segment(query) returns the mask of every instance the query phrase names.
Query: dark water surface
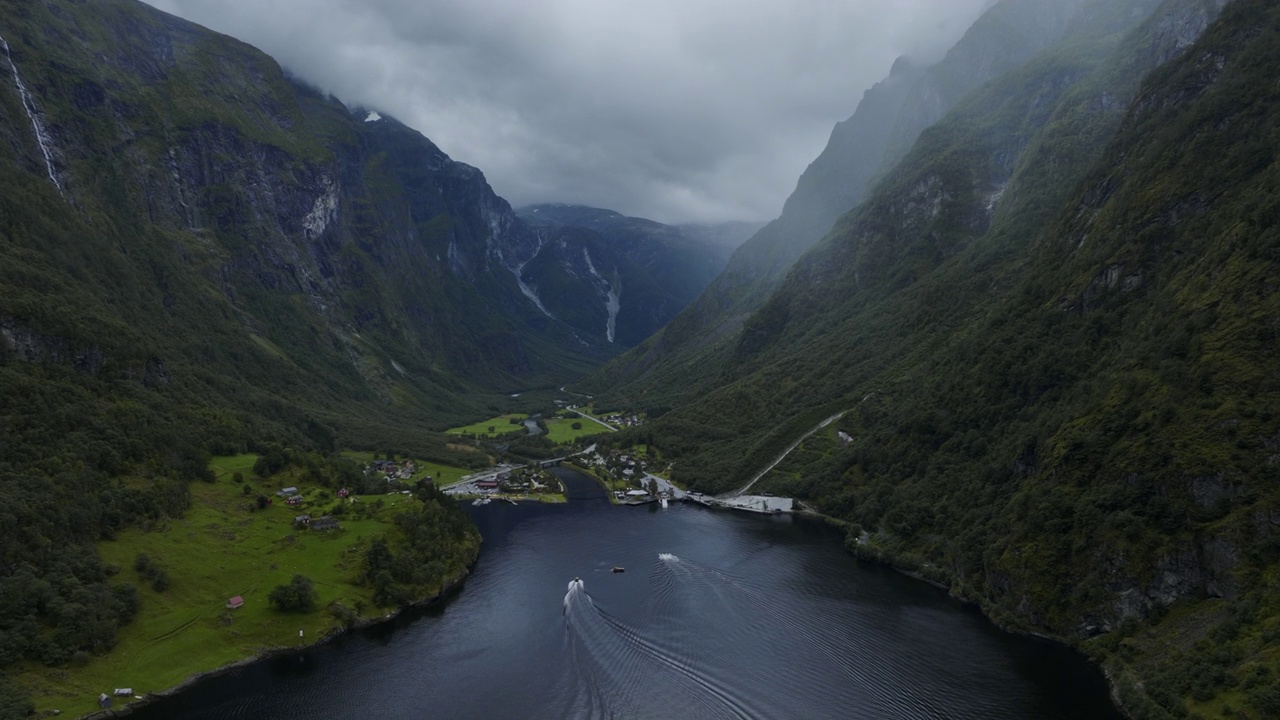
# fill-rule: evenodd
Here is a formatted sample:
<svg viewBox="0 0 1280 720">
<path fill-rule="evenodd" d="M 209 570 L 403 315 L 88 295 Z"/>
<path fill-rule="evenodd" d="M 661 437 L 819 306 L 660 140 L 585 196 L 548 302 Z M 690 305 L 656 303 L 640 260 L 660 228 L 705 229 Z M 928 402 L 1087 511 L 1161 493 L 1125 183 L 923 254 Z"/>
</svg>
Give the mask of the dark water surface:
<svg viewBox="0 0 1280 720">
<path fill-rule="evenodd" d="M 1118 718 L 1099 672 L 1066 648 L 999 632 L 979 614 L 934 588 L 850 557 L 842 548 L 839 534 L 820 524 L 799 519 L 711 511 L 695 506 L 610 507 L 594 483 L 568 470 L 560 470 L 574 499 L 566 506 L 515 506 L 498 502 L 472 510 L 486 540 L 480 562 L 460 593 L 445 606 L 357 633 L 305 653 L 276 658 L 212 679 L 134 715 L 147 720 L 205 718 L 606 718 Z"/>
</svg>

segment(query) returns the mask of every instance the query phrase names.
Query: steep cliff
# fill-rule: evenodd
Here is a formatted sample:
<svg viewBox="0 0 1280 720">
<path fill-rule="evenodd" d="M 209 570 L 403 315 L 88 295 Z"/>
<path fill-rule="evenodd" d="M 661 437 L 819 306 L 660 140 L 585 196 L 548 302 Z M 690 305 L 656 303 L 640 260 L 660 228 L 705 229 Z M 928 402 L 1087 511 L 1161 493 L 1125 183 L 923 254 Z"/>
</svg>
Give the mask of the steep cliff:
<svg viewBox="0 0 1280 720">
<path fill-rule="evenodd" d="M 849 548 L 920 573 L 981 604 L 999 623 L 1076 642 L 1108 664 L 1127 709 L 1136 717 L 1273 717 L 1279 708 L 1276 581 L 1280 550 L 1274 525 L 1280 495 L 1272 478 L 1280 423 L 1280 385 L 1273 368 L 1277 350 L 1276 159 L 1280 103 L 1273 77 L 1280 66 L 1280 9 L 1259 0 L 1170 0 L 1155 8 L 1145 3 L 1087 4 L 1065 40 L 962 100 L 825 240 L 798 262 L 782 285 L 748 322 L 713 392 L 664 416 L 641 434 L 675 460 L 675 476 L 708 491 L 738 487 L 817 421 L 843 413 L 764 476 L 756 489 L 794 495 L 853 523 Z"/>
<path fill-rule="evenodd" d="M 290 79 L 272 59 L 241 43 L 128 0 L 30 2 L 0 0 L 0 492 L 7 498 L 0 515 L 0 674 L 23 662 L 62 667 L 108 651 L 140 608 L 139 591 L 100 561 L 93 545 L 129 527 L 156 527 L 182 516 L 190 502 L 190 482 L 213 482 L 209 455 L 257 451 L 282 457 L 285 445 L 318 477 L 325 462 L 306 454 L 348 448 L 401 452 L 461 466 L 484 465 L 488 456 L 460 450 L 435 429 L 486 414 L 511 390 L 562 383 L 612 353 L 607 344 L 583 342 L 568 325 L 545 316 L 519 286 L 518 270 L 542 241 L 492 191 L 479 171 L 451 160 L 421 134 L 374 112 L 352 109 Z M 26 707 L 0 675 L 0 714 L 11 716 Z"/>
<path fill-rule="evenodd" d="M 642 218 L 627 217 L 613 211 L 561 204 L 533 206 L 519 209 L 519 216 L 539 231 L 542 240 L 539 253 L 521 266 L 521 280 L 537 294 L 549 314 L 570 324 L 580 336 L 626 348 L 646 339 L 690 303 L 723 269 L 733 248 L 750 234 L 751 225 L 742 223 L 694 228 L 666 225 Z"/>
<path fill-rule="evenodd" d="M 835 126 L 825 149 L 803 174 L 779 218 L 765 226 L 735 252 L 728 265 L 699 298 L 653 338 L 614 361 L 580 385 L 612 402 L 664 407 L 693 397 L 715 381 L 711 374 L 733 346 L 744 322 L 781 282 L 793 262 L 831 230 L 834 222 L 865 199 L 874 179 L 891 169 L 907 152 L 921 132 L 934 123 L 970 90 L 1026 62 L 1029 58 L 1061 38 L 1078 18 L 1081 1 L 1004 0 L 992 6 L 938 63 L 925 68 L 904 57 L 896 61 L 888 77 L 865 92 L 853 116 Z"/>
<path fill-rule="evenodd" d="M 562 382 L 610 354 L 606 343 L 585 343 L 567 326 L 542 313 L 518 282 L 519 269 L 544 242 L 494 193 L 478 170 L 453 161 L 422 135 L 385 116 L 346 107 L 288 78 L 275 62 L 251 47 L 132 2 L 31 4 L 14 2 L 0 6 L 5 46 L 0 110 L 3 118 L 5 254 L 0 313 L 11 358 L 59 362 L 58 348 L 86 348 L 95 374 L 127 370 L 140 362 L 164 365 L 172 383 L 223 383 L 251 375 L 254 392 L 273 393 L 314 409 L 316 392 L 366 404 L 372 414 L 390 410 L 422 422 L 461 416 L 477 403 L 467 396 Z M 48 339 L 39 352 L 17 337 Z"/>
</svg>

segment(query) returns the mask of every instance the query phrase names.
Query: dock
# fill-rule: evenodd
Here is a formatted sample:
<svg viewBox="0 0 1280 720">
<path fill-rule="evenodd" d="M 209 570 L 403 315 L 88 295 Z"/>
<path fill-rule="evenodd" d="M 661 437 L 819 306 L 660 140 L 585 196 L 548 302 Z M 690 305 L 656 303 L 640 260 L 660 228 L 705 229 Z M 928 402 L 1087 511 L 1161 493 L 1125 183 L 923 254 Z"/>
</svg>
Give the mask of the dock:
<svg viewBox="0 0 1280 720">
<path fill-rule="evenodd" d="M 761 495 L 744 495 L 722 498 L 699 494 L 690 494 L 685 497 L 684 501 L 697 503 L 709 507 L 739 510 L 764 514 L 780 514 L 793 512 L 795 503 L 792 498 Z"/>
</svg>

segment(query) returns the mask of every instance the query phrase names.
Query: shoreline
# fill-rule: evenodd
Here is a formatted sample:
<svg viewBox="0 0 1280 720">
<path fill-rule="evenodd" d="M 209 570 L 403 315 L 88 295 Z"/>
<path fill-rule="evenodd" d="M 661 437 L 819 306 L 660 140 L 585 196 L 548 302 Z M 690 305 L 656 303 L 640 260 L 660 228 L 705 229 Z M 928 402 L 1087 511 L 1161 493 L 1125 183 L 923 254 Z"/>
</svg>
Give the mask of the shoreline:
<svg viewBox="0 0 1280 720">
<path fill-rule="evenodd" d="M 309 651 L 352 632 L 392 621 L 409 611 L 432 607 L 447 602 L 461 591 L 479 559 L 480 549 L 478 545 L 475 556 L 458 575 L 446 583 L 436 595 L 397 608 L 383 615 L 359 618 L 349 626 L 341 626 L 304 645 L 270 647 L 256 654 L 213 669 L 196 673 L 170 688 L 147 694 L 141 699 L 118 708 L 105 709 L 78 716 L 75 720 L 101 720 L 128 716 L 158 701 L 172 697 L 205 680 L 227 674 L 241 668 L 291 652 Z M 885 567 L 914 580 L 921 581 L 947 593 L 949 597 L 963 604 L 976 607 L 988 623 L 1006 633 L 1052 642 L 1079 653 L 1103 675 L 1113 707 L 1125 718 L 1134 717 L 1120 700 L 1120 685 L 1113 669 L 1084 652 L 1080 647 L 1064 639 L 1025 629 L 1010 627 L 995 620 L 982 602 L 955 593 L 950 586 L 894 562 L 891 556 L 883 552 L 863 553 L 846 545 L 845 550 L 856 559 Z M 847 529 L 852 523 L 811 510 L 803 510 L 787 514 L 821 522 L 834 528 Z M 593 473 L 570 463 L 565 464 L 590 477 L 603 487 L 603 482 Z M 730 509 L 704 506 L 713 512 Z"/>
<path fill-rule="evenodd" d="M 1063 638 L 1021 628 L 1011 627 L 996 620 L 981 601 L 958 594 L 947 584 L 932 579 L 919 572 L 897 564 L 890 555 L 878 549 L 875 553 L 862 552 L 845 544 L 845 550 L 858 560 L 886 567 L 909 578 L 923 582 L 947 593 L 948 597 L 977 609 L 988 623 L 1002 631 L 1013 635 L 1034 638 L 1064 646 L 1080 654 L 1101 673 L 1106 682 L 1109 696 L 1115 709 L 1125 718 L 1133 719 L 1132 714 L 1121 700 L 1120 685 L 1115 673 L 1111 667 L 1087 653 L 1078 645 Z M 799 510 L 786 514 L 824 523 L 833 527 L 847 530 L 853 523 L 810 510 Z M 712 511 L 730 511 L 734 508 L 717 507 L 695 503 Z"/>
<path fill-rule="evenodd" d="M 919 571 L 898 565 L 889 554 L 879 551 L 874 554 L 862 553 L 846 545 L 846 550 L 857 559 L 886 567 L 903 575 L 923 582 L 946 592 L 949 597 L 963 604 L 975 607 L 990 624 L 1002 631 L 1013 635 L 1033 638 L 1054 643 L 1069 648 L 1078 653 L 1098 670 L 1105 680 L 1109 696 L 1115 709 L 1125 718 L 1132 720 L 1133 716 L 1121 700 L 1119 684 L 1111 668 L 1082 649 L 1079 645 L 1064 638 L 1022 628 L 1011 627 L 996 620 L 981 599 L 975 599 L 956 593 L 950 585 L 931 579 Z M 811 511 L 798 514 L 823 521 L 837 527 L 849 527 L 850 523 Z"/>
<path fill-rule="evenodd" d="M 74 720 L 105 720 L 109 718 L 125 717 L 145 708 L 160 700 L 175 696 L 204 680 L 227 674 L 241 668 L 288 653 L 311 650 L 352 632 L 392 621 L 407 611 L 429 608 L 448 601 L 461 590 L 479 559 L 481 545 L 477 546 L 476 554 L 458 575 L 445 583 L 437 594 L 394 609 L 386 614 L 378 616 L 360 617 L 350 625 L 337 627 L 315 640 L 302 645 L 270 647 L 252 656 L 216 668 L 195 673 L 178 684 L 160 691 L 146 694 L 140 699 L 118 708 L 101 709 L 88 714 L 76 716 Z"/>
</svg>

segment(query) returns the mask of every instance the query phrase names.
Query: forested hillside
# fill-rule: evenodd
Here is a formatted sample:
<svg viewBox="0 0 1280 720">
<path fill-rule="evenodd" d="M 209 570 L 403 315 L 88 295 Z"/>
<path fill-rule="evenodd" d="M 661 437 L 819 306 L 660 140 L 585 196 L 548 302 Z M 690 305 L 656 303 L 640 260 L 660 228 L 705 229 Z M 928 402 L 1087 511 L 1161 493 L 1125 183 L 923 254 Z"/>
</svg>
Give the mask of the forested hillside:
<svg viewBox="0 0 1280 720">
<path fill-rule="evenodd" d="M 580 342 L 566 325 L 549 320 L 522 292 L 512 266 L 536 244 L 536 237 L 492 191 L 479 171 L 451 160 L 422 135 L 386 117 L 350 108 L 288 77 L 271 58 L 246 45 L 129 0 L 34 2 L 0 2 L 0 487 L 7 500 L 0 512 L 0 670 L 22 662 L 60 666 L 106 651 L 138 609 L 139 595 L 100 561 L 92 545 L 130 526 L 154 527 L 187 511 L 189 483 L 212 480 L 209 455 L 291 448 L 300 458 L 348 447 L 402 451 L 460 466 L 488 462 L 482 454 L 458 452 L 433 430 L 485 415 L 511 390 L 558 384 L 592 367 L 612 351 Z"/>
<path fill-rule="evenodd" d="M 979 603 L 1001 624 L 1068 639 L 1103 660 L 1134 717 L 1273 717 L 1280 713 L 1278 575 L 1280 498 L 1274 471 L 1280 439 L 1280 384 L 1274 368 L 1278 348 L 1276 154 L 1280 133 L 1280 8 L 1261 0 L 1171 0 L 1160 4 L 1088 3 L 1063 41 L 970 95 L 918 141 L 910 153 L 820 245 L 798 262 L 778 291 L 750 318 L 706 396 L 674 410 L 637 434 L 674 459 L 674 477 L 708 492 L 736 488 L 818 420 L 846 413 L 763 478 L 757 489 L 804 498 L 824 513 L 850 521 L 849 548 L 920 573 Z"/>
<path fill-rule="evenodd" d="M 1057 40 L 1088 13 L 1076 14 L 1081 0 L 1001 0 L 988 9 L 939 62 L 927 67 L 900 57 L 887 78 L 866 91 L 852 116 L 834 127 L 825 150 L 802 174 L 780 217 L 764 226 L 735 252 L 724 272 L 687 308 L 651 338 L 577 385 L 612 402 L 657 410 L 694 398 L 716 382 L 714 373 L 734 345 L 745 321 L 781 283 L 792 263 L 830 231 L 836 219 L 862 202 L 875 179 L 890 170 L 910 149 L 920 133 L 949 111 L 966 93 L 1022 63 Z"/>
</svg>

